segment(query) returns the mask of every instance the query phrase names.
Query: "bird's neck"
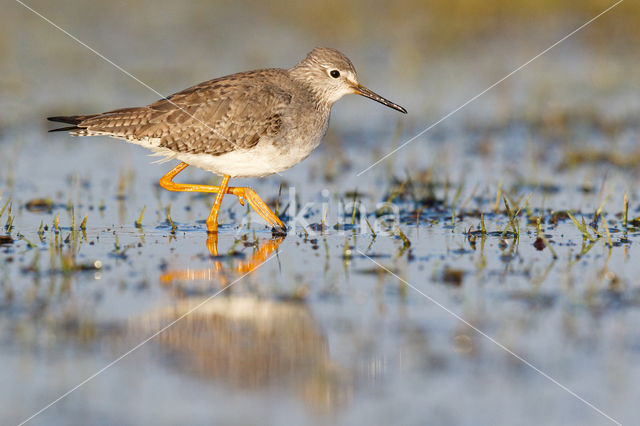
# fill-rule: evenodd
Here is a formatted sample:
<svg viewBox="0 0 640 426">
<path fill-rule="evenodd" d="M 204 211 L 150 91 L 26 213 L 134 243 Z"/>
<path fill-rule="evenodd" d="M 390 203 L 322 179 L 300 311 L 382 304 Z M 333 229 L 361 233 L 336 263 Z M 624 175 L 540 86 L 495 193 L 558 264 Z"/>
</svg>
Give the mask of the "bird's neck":
<svg viewBox="0 0 640 426">
<path fill-rule="evenodd" d="M 287 70 L 292 80 L 302 88 L 309 92 L 317 109 L 325 110 L 329 111 L 334 102 L 322 89 L 310 83 L 312 81 L 315 70 L 309 67 L 305 67 L 303 63 Z"/>
</svg>

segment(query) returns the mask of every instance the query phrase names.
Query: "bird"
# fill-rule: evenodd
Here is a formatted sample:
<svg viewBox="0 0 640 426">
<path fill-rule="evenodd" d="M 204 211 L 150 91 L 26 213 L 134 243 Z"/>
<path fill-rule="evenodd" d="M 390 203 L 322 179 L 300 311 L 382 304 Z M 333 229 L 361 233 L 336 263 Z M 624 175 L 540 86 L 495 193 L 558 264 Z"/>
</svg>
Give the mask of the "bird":
<svg viewBox="0 0 640 426">
<path fill-rule="evenodd" d="M 250 177 L 262 177 L 284 171 L 301 162 L 319 145 L 328 128 L 331 106 L 346 94 L 356 94 L 366 97 L 405 114 L 407 110 L 370 90 L 359 83 L 354 65 L 344 54 L 332 48 L 316 47 L 298 63 L 289 69 L 271 68 L 236 73 L 200 83 L 159 100 L 146 106 L 123 108 L 95 114 L 46 117 L 50 121 L 71 125 L 53 129 L 49 132 L 69 132 L 74 136 L 108 136 L 142 146 L 152 151 L 152 155 L 163 157 L 162 161 L 178 160 L 179 164 L 163 176 L 158 183 L 168 191 L 216 193 L 215 199 L 206 223 L 208 233 L 218 233 L 218 215 L 223 197 L 227 194 L 236 196 L 242 205 L 246 202 L 275 230 L 286 232 L 285 224 L 250 187 L 229 187 L 229 178 Z M 218 186 L 174 182 L 174 178 L 189 165 L 222 176 Z"/>
</svg>

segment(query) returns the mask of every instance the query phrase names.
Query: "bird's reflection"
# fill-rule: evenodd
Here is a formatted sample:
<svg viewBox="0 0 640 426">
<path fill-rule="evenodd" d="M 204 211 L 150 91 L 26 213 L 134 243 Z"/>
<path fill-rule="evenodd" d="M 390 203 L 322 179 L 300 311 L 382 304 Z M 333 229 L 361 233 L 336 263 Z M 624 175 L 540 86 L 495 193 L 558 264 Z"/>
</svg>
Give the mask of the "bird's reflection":
<svg viewBox="0 0 640 426">
<path fill-rule="evenodd" d="M 228 289 L 216 297 L 184 297 L 169 306 L 158 309 L 131 324 L 136 331 L 145 334 L 162 327 L 162 325 L 181 318 L 154 339 L 165 351 L 167 362 L 179 371 L 190 376 L 220 384 L 231 389 L 251 389 L 267 393 L 275 388 L 292 392 L 316 412 L 331 412 L 350 401 L 353 388 L 351 374 L 331 361 L 327 340 L 302 298 L 265 295 L 266 286 L 261 286 L 261 296 L 255 296 L 251 290 Z M 231 258 L 231 265 L 220 261 L 217 248 L 217 239 L 214 235 L 207 240 L 207 247 L 213 258 L 213 267 L 203 270 L 167 271 L 161 278 L 163 282 L 206 281 L 224 278 L 223 287 L 241 275 L 251 273 L 275 252 L 284 238 L 273 238 L 261 243 L 248 260 Z M 260 280 L 256 274 L 252 279 Z"/>
</svg>

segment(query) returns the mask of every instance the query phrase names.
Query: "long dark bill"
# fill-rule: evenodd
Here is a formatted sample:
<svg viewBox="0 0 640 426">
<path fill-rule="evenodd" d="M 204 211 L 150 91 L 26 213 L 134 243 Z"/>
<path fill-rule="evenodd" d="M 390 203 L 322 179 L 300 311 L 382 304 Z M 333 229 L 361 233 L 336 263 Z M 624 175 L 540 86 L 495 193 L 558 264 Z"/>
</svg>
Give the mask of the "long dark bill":
<svg viewBox="0 0 640 426">
<path fill-rule="evenodd" d="M 356 94 L 358 94 L 373 100 L 391 108 L 406 114 L 407 110 L 401 106 L 394 103 L 386 99 L 372 91 L 361 85 L 357 85 L 355 88 Z"/>
</svg>

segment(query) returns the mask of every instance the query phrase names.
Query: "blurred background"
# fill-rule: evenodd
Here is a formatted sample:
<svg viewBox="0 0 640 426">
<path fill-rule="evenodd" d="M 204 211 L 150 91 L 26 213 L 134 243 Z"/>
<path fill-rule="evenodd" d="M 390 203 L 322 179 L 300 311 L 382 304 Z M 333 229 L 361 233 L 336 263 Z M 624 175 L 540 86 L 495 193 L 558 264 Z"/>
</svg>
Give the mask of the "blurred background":
<svg viewBox="0 0 640 426">
<path fill-rule="evenodd" d="M 233 279 L 238 262 L 250 262 L 271 234 L 256 217 L 247 225 L 242 207 L 225 200 L 219 260 L 208 255 L 202 221 L 211 205 L 209 197 L 159 192 L 156 180 L 174 164 L 152 165 L 144 149 L 105 138 L 78 138 L 48 133 L 47 116 L 98 112 L 151 103 L 160 97 L 55 27 L 52 22 L 165 96 L 205 80 L 248 69 L 293 66 L 315 46 L 335 47 L 352 59 L 362 84 L 408 109 L 406 117 L 361 97 L 349 96 L 335 104 L 325 143 L 302 164 L 278 176 L 235 182 L 254 186 L 264 199 L 276 205 L 293 182 L 299 204 L 322 201 L 327 188 L 333 201 L 359 197 L 372 213 L 377 203 L 397 203 L 402 216 L 398 233 L 386 239 L 365 232 L 346 236 L 329 231 L 314 239 L 300 231 L 266 248 L 284 253 L 199 312 L 37 417 L 32 424 L 255 423 L 603 424 L 609 420 L 523 365 L 356 252 L 357 247 L 502 342 L 619 421 L 636 422 L 640 357 L 638 264 L 634 257 L 640 229 L 620 225 L 627 195 L 629 219 L 640 215 L 640 195 L 636 184 L 640 168 L 640 2 L 626 0 L 361 176 L 360 171 L 477 95 L 609 7 L 614 0 L 317 1 L 313 2 L 118 0 L 96 2 L 27 0 L 6 0 L 0 14 L 0 210 L 0 222 L 11 243 L 0 242 L 0 384 L 0 424 L 20 422 Z M 602 227 L 592 214 L 598 207 L 609 222 L 614 244 L 591 243 L 568 218 L 567 209 Z M 520 240 L 504 239 L 509 220 L 500 203 L 500 194 L 528 202 Z M 476 244 L 467 231 L 479 227 L 480 211 L 494 235 Z M 215 183 L 211 174 L 188 168 L 183 181 Z M 557 258 L 534 244 L 540 231 L 555 243 Z M 307 219 L 324 230 L 325 213 L 316 204 Z M 332 207 L 327 222 L 332 227 L 341 217 Z M 88 214 L 84 237 L 77 225 Z M 544 228 L 535 228 L 538 212 Z"/>
<path fill-rule="evenodd" d="M 160 1 L 60 2 L 53 3 L 33 1 L 27 4 L 164 95 L 201 81 L 246 69 L 292 66 L 315 46 L 331 46 L 350 56 L 365 83 L 409 108 L 408 127 L 426 125 L 455 108 L 614 3 L 600 0 L 566 1 L 490 1 L 458 0 L 429 2 L 409 1 L 393 4 L 386 2 L 225 2 L 191 1 L 182 4 Z M 100 111 L 120 106 L 145 104 L 155 100 L 157 96 L 16 2 L 9 2 L 1 18 L 0 49 L 2 72 L 2 119 L 5 126 L 25 122 L 50 112 Z M 636 32 L 640 6 L 628 0 L 520 72 L 517 78 L 509 79 L 461 114 L 483 122 L 527 114 L 539 118 L 550 114 L 550 107 L 577 110 L 597 109 L 619 117 L 637 112 L 637 104 L 630 98 L 611 111 L 606 102 L 614 91 L 624 92 L 624 87 L 637 87 L 639 77 L 633 71 L 640 42 Z M 361 99 L 348 99 L 337 105 L 333 119 L 341 125 L 353 124 L 356 117 L 397 117 Z"/>
</svg>

